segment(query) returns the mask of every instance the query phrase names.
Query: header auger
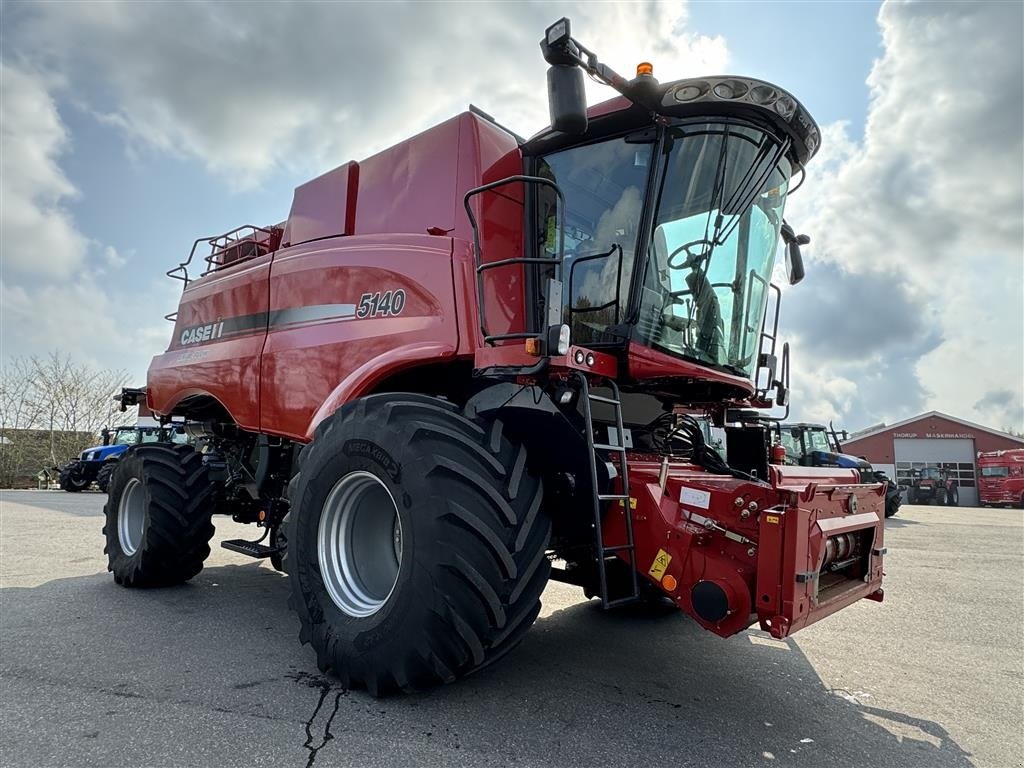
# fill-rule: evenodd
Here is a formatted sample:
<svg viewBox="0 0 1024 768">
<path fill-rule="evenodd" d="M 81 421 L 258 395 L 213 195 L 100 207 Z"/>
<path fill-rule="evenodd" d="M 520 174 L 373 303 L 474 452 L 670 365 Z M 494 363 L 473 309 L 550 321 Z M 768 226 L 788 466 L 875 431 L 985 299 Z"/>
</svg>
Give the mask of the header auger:
<svg viewBox="0 0 1024 768">
<path fill-rule="evenodd" d="M 260 540 L 223 542 L 231 550 L 271 560 L 289 574 L 303 642 L 312 644 L 322 668 L 375 693 L 420 689 L 463 676 L 507 652 L 534 621 L 548 579 L 577 584 L 608 607 L 667 597 L 706 629 L 726 637 L 756 624 L 779 639 L 865 597 L 881 601 L 884 485 L 863 483 L 855 469 L 772 465 L 766 422 L 736 418 L 739 410 L 787 403 L 788 348 L 776 349 L 780 291 L 771 282 L 778 239 L 785 241 L 791 283 L 803 276 L 798 237 L 782 218 L 791 183 L 818 149 L 819 129 L 794 96 L 758 79 L 728 76 L 659 83 L 646 63 L 631 81 L 616 74 L 573 38 L 564 18 L 544 35 L 552 127 L 524 141 L 474 108 L 365 160 L 350 162 L 297 188 L 287 220 L 196 241 L 211 247 L 200 275 L 172 269 L 186 280 L 170 345 L 151 365 L 144 397 L 156 415 L 185 418 L 198 446 L 139 446 L 118 466 L 106 511 L 109 564 L 120 584 L 176 584 L 201 570 L 217 513 L 264 528 Z M 621 96 L 587 109 L 581 84 L 583 70 L 614 87 Z M 697 417 L 725 429 L 725 456 L 708 446 Z"/>
</svg>

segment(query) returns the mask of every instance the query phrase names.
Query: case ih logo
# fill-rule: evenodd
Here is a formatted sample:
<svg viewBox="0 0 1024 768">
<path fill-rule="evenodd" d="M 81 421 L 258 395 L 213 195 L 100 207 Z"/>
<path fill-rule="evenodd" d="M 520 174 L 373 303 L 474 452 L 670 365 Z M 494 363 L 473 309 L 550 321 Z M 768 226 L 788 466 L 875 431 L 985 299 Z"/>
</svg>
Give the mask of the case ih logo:
<svg viewBox="0 0 1024 768">
<path fill-rule="evenodd" d="M 224 322 L 217 322 L 209 324 L 187 328 L 183 330 L 180 336 L 180 344 L 184 346 L 220 338 L 223 334 L 224 330 Z"/>
</svg>

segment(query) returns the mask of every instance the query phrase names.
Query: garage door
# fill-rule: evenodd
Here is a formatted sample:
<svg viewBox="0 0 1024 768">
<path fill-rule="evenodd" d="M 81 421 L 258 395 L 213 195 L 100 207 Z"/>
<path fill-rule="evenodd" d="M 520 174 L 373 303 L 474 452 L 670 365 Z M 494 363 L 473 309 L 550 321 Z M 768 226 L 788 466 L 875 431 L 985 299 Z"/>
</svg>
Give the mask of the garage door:
<svg viewBox="0 0 1024 768">
<path fill-rule="evenodd" d="M 974 453 L 974 444 L 972 439 L 904 439 L 894 439 L 897 480 L 903 484 L 909 484 L 912 470 L 928 467 L 938 467 L 946 469 L 952 477 L 959 480 L 961 506 L 976 506 L 978 502 L 975 478 Z"/>
</svg>

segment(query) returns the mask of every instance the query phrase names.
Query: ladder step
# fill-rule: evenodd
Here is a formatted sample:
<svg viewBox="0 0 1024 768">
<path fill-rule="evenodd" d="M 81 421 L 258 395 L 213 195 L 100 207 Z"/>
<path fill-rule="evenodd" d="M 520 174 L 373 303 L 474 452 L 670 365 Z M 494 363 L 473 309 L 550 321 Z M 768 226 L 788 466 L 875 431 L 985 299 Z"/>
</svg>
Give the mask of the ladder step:
<svg viewBox="0 0 1024 768">
<path fill-rule="evenodd" d="M 221 542 L 221 546 L 226 549 L 240 553 L 258 559 L 267 558 L 278 553 L 279 549 L 254 542 L 239 539 L 237 540 L 226 540 Z"/>
<path fill-rule="evenodd" d="M 625 454 L 627 450 L 625 447 L 613 445 L 605 444 L 594 443 L 593 447 L 597 450 L 605 450 L 616 451 Z"/>
<path fill-rule="evenodd" d="M 622 404 L 619 400 L 598 395 L 588 394 L 589 399 L 596 402 L 600 402 L 617 406 Z"/>
<path fill-rule="evenodd" d="M 633 596 L 629 596 L 612 600 L 606 601 L 602 607 L 606 610 L 611 609 L 616 607 L 638 603 L 640 600 L 638 595 Z"/>
<path fill-rule="evenodd" d="M 611 501 L 615 500 L 624 501 L 629 497 L 624 495 L 610 494 L 607 495 L 603 494 L 598 494 L 598 501 Z"/>
<path fill-rule="evenodd" d="M 609 546 L 604 547 L 603 552 L 605 554 L 613 553 L 619 551 L 631 551 L 635 548 L 635 544 L 625 544 L 621 545 Z"/>
</svg>

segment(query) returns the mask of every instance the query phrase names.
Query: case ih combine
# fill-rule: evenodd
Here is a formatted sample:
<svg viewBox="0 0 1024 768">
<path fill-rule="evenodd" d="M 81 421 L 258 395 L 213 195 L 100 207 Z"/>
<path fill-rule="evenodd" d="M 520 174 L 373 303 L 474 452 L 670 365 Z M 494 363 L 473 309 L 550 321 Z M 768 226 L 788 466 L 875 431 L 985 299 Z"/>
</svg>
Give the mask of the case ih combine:
<svg viewBox="0 0 1024 768">
<path fill-rule="evenodd" d="M 755 624 L 780 639 L 864 598 L 881 600 L 884 485 L 861 483 L 856 469 L 770 465 L 767 426 L 730 424 L 730 409 L 767 407 L 787 398 L 786 350 L 775 354 L 779 291 L 770 281 L 779 236 L 786 241 L 791 283 L 802 277 L 798 237 L 781 217 L 790 185 L 818 149 L 819 129 L 793 95 L 750 77 L 710 77 L 659 84 L 646 64 L 627 82 L 571 37 L 565 18 L 544 35 L 552 126 L 526 142 L 472 110 L 363 161 L 349 163 L 297 188 L 287 222 L 200 240 L 175 274 L 185 281 L 170 347 L 151 363 L 146 389 L 124 391 L 125 404 L 145 398 L 155 414 L 184 417 L 202 446 L 139 446 L 119 462 L 106 509 L 107 554 L 116 582 L 130 588 L 181 583 L 201 571 L 217 513 L 262 527 L 261 540 L 224 542 L 227 547 L 255 557 L 272 557 L 290 577 L 292 602 L 321 668 L 376 694 L 429 687 L 467 674 L 509 652 L 536 618 L 548 579 L 577 584 L 609 608 L 665 595 L 706 629 L 726 638 Z M 705 414 L 729 433 L 725 458 L 709 448 L 696 421 L 684 412 Z M 583 90 L 583 71 L 615 88 L 622 96 L 587 110 Z"/>
</svg>

